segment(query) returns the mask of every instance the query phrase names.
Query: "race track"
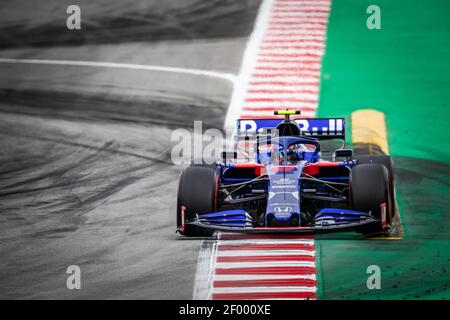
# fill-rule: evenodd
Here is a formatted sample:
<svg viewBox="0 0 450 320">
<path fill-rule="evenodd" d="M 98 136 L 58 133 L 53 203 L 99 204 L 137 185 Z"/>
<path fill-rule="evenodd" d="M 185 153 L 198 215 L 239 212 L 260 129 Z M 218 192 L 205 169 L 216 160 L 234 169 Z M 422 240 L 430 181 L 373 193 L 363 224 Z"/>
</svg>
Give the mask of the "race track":
<svg viewBox="0 0 450 320">
<path fill-rule="evenodd" d="M 450 299 L 449 249 L 450 163 L 448 124 L 450 93 L 450 23 L 445 14 L 450 8 L 447 0 L 414 0 L 407 6 L 389 0 L 379 0 L 383 21 L 381 30 L 369 30 L 366 26 L 368 0 L 169 0 L 77 1 L 82 11 L 82 30 L 70 31 L 66 28 L 66 9 L 71 2 L 63 0 L 13 1 L 0 3 L 0 265 L 0 299 L 238 299 L 269 298 L 330 299 Z M 397 235 L 365 238 L 353 232 L 305 237 L 250 237 L 219 234 L 217 239 L 186 238 L 175 234 L 176 193 L 180 169 L 171 161 L 171 133 L 178 128 L 192 130 L 194 120 L 203 120 L 203 129 L 231 127 L 236 117 L 269 117 L 278 107 L 300 109 L 306 117 L 343 117 L 347 120 L 348 143 L 351 138 L 351 113 L 363 109 L 376 109 L 387 120 L 384 141 L 396 165 L 395 188 L 400 217 L 396 219 Z M 81 290 L 68 290 L 66 269 L 73 264 L 81 268 Z M 380 266 L 382 289 L 370 290 L 367 285 L 367 266 Z"/>
</svg>

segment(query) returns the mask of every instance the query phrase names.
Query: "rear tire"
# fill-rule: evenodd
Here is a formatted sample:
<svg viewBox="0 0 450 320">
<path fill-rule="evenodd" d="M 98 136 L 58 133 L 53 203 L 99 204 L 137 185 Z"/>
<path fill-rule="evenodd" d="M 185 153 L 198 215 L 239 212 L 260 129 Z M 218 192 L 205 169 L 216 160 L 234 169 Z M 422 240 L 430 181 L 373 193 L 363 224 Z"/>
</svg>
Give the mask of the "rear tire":
<svg viewBox="0 0 450 320">
<path fill-rule="evenodd" d="M 388 218 L 391 214 L 391 200 L 389 186 L 389 172 L 385 166 L 378 164 L 361 164 L 351 169 L 350 182 L 351 206 L 353 210 L 367 212 L 371 212 L 371 215 L 380 222 L 365 225 L 357 228 L 356 231 L 365 234 L 383 231 L 384 227 L 382 221 L 382 211 L 381 206 L 384 202 L 386 206 L 386 223 L 389 224 Z"/>
<path fill-rule="evenodd" d="M 391 222 L 391 218 L 394 217 L 396 213 L 396 205 L 394 187 L 394 165 L 391 157 L 384 155 L 363 155 L 357 157 L 358 164 L 367 164 L 369 163 L 380 164 L 386 167 L 388 171 L 389 177 L 389 188 L 390 192 L 391 204 L 390 210 L 392 217 L 389 217 L 389 223 Z"/>
<path fill-rule="evenodd" d="M 183 230 L 180 230 L 183 224 L 194 219 L 196 214 L 213 212 L 217 210 L 217 191 L 218 177 L 215 170 L 209 167 L 197 166 L 192 166 L 183 170 L 183 171 L 180 177 L 177 200 L 177 226 L 181 233 L 186 236 L 211 236 L 213 232 L 210 232 L 194 226 L 185 225 Z M 182 218 L 182 207 L 184 207 L 184 222 Z"/>
</svg>

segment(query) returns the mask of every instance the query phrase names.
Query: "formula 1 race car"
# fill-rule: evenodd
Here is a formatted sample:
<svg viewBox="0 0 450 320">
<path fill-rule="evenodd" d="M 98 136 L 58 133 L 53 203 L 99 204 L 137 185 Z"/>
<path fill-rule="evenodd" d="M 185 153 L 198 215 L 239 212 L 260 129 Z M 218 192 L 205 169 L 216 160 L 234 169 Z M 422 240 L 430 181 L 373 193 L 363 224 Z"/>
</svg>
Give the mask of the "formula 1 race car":
<svg viewBox="0 0 450 320">
<path fill-rule="evenodd" d="M 193 164 L 183 170 L 180 177 L 177 201 L 177 231 L 186 236 L 210 236 L 216 231 L 250 233 L 318 233 L 322 232 L 352 230 L 365 234 L 380 232 L 389 229 L 395 210 L 393 175 L 393 163 L 389 156 L 382 155 L 374 156 L 370 155 L 353 157 L 351 149 L 345 149 L 345 118 L 293 119 L 289 116 L 299 115 L 299 111 L 275 111 L 275 115 L 282 115 L 285 119 L 238 119 L 236 141 L 233 152 L 223 152 L 221 161 L 210 164 Z"/>
</svg>

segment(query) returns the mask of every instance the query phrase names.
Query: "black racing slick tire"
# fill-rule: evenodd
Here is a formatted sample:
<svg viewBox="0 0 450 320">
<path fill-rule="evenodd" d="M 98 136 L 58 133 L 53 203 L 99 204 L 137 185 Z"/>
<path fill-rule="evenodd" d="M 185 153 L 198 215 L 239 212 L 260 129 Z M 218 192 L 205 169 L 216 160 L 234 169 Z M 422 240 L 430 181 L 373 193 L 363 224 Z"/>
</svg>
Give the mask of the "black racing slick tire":
<svg viewBox="0 0 450 320">
<path fill-rule="evenodd" d="M 211 236 L 212 232 L 207 231 L 194 226 L 186 225 L 184 224 L 195 218 L 195 215 L 203 213 L 213 212 L 217 210 L 217 198 L 218 176 L 215 170 L 209 167 L 199 166 L 192 166 L 184 169 L 180 177 L 178 190 L 177 203 L 177 226 L 180 233 L 186 236 Z"/>
<path fill-rule="evenodd" d="M 363 155 L 357 157 L 358 164 L 366 164 L 371 163 L 380 164 L 386 167 L 388 171 L 389 177 L 389 182 L 390 196 L 392 201 L 390 211 L 391 209 L 392 218 L 396 214 L 397 210 L 396 209 L 395 193 L 394 186 L 394 165 L 391 157 L 386 155 Z"/>
<path fill-rule="evenodd" d="M 389 224 L 387 217 L 391 215 L 391 201 L 389 186 L 389 174 L 387 169 L 385 166 L 378 164 L 362 164 L 352 168 L 350 176 L 350 184 L 351 206 L 353 210 L 366 212 L 370 212 L 371 214 L 378 222 L 365 225 L 357 228 L 356 231 L 362 233 L 367 234 L 380 232 L 384 230 L 385 226 Z M 384 203 L 386 214 L 385 219 L 385 223 L 383 223 L 382 215 L 383 211 L 382 206 Z"/>
</svg>

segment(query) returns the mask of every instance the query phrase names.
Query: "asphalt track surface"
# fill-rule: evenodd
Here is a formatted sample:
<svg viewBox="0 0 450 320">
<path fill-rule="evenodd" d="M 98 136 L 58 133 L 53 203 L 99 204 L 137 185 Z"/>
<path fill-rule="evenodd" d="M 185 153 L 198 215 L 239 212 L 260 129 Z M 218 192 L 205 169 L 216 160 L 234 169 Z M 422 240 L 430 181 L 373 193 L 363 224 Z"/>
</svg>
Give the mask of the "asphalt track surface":
<svg viewBox="0 0 450 320">
<path fill-rule="evenodd" d="M 0 298 L 39 299 L 69 298 L 92 299 L 191 299 L 200 240 L 182 238 L 175 234 L 175 202 L 179 167 L 173 165 L 170 158 L 171 146 L 170 136 L 173 129 L 182 128 L 191 129 L 195 120 L 204 120 L 204 128 L 221 128 L 233 87 L 228 81 L 211 77 L 155 71 L 73 66 L 0 63 Z M 0 58 L 76 60 L 128 63 L 215 71 L 234 74 L 238 73 L 247 37 L 251 32 L 259 4 L 258 0 L 236 1 L 106 1 L 78 1 L 82 11 L 82 31 L 70 32 L 65 28 L 67 1 L 17 1 L 0 4 Z M 67 290 L 66 285 L 66 268 L 71 265 L 79 265 L 82 273 L 82 290 Z"/>
</svg>

